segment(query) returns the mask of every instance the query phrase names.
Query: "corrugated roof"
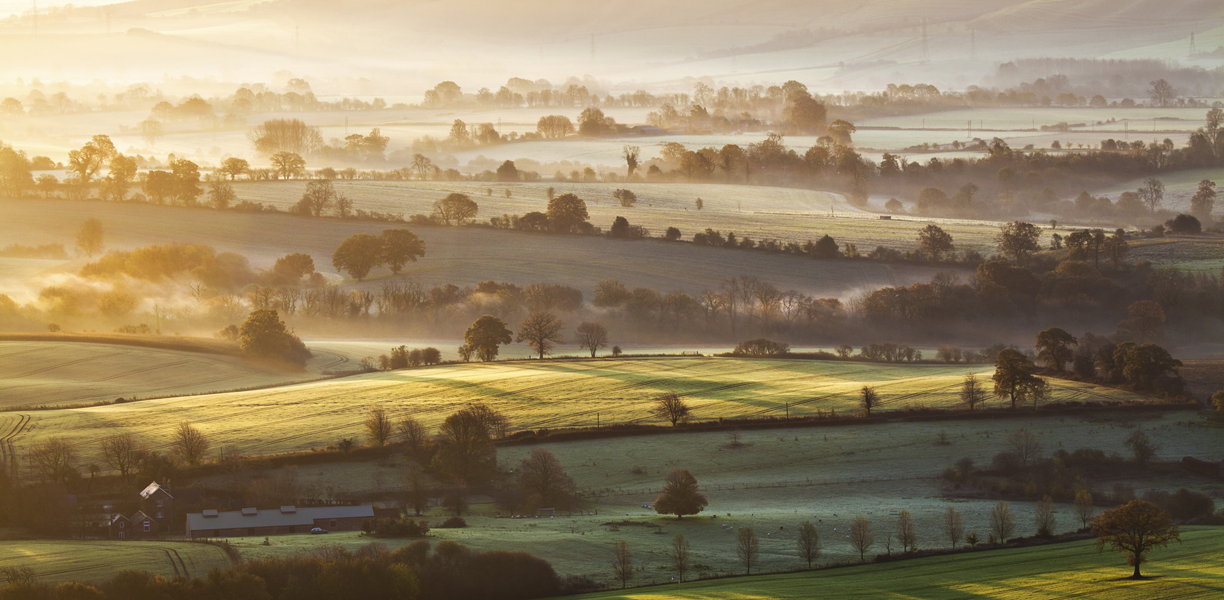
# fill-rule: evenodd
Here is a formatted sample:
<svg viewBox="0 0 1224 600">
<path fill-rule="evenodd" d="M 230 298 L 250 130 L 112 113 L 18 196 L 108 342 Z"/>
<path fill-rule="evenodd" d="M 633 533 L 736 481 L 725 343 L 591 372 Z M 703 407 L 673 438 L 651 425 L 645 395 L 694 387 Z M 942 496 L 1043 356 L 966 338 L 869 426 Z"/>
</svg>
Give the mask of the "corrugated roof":
<svg viewBox="0 0 1224 600">
<path fill-rule="evenodd" d="M 374 518 L 374 513 L 371 505 L 355 506 L 299 507 L 294 512 L 288 514 L 278 509 L 260 510 L 250 516 L 238 511 L 217 512 L 215 516 L 206 517 L 204 513 L 188 513 L 187 519 L 190 529 L 194 531 L 221 529 L 237 529 L 266 527 L 313 526 L 315 519 L 363 518 Z"/>
</svg>

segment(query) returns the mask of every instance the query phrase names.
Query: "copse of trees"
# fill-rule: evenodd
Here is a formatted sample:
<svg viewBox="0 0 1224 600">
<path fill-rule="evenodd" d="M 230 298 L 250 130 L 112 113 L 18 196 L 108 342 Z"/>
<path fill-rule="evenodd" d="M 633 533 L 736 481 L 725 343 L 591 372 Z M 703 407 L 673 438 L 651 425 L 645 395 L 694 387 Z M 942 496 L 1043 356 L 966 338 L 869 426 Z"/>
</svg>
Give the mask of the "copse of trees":
<svg viewBox="0 0 1224 600">
<path fill-rule="evenodd" d="M 239 329 L 239 344 L 244 354 L 253 358 L 264 360 L 284 361 L 294 364 L 303 365 L 312 354 L 297 336 L 292 333 L 280 318 L 276 310 L 266 309 L 253 310 Z"/>
<path fill-rule="evenodd" d="M 401 229 L 387 229 L 378 236 L 362 233 L 351 236 L 344 241 L 333 254 L 333 266 L 360 281 L 364 279 L 374 267 L 385 265 L 396 275 L 407 262 L 414 262 L 425 255 L 425 242 L 409 230 Z"/>
</svg>

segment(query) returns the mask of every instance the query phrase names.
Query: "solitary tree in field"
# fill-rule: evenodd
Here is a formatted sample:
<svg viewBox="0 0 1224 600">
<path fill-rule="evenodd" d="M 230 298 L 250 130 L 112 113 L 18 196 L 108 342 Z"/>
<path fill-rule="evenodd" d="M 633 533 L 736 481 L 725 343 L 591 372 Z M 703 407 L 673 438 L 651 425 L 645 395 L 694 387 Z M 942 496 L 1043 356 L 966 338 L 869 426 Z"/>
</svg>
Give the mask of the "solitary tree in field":
<svg viewBox="0 0 1224 600">
<path fill-rule="evenodd" d="M 238 177 L 250 173 L 250 166 L 248 161 L 244 159 L 235 157 L 225 159 L 222 163 L 221 167 L 217 169 L 217 173 L 227 178 L 232 181 Z"/>
<path fill-rule="evenodd" d="M 961 515 L 954 506 L 948 506 L 945 513 L 944 522 L 944 534 L 950 542 L 954 549 L 957 543 L 964 537 L 964 528 L 963 519 Z"/>
<path fill-rule="evenodd" d="M 232 185 L 224 180 L 218 179 L 209 182 L 209 188 L 208 195 L 210 205 L 216 210 L 225 210 L 237 200 L 237 196 Z"/>
<path fill-rule="evenodd" d="M 90 218 L 83 223 L 77 234 L 76 243 L 76 249 L 79 254 L 83 254 L 90 258 L 96 254 L 100 253 L 103 247 L 104 232 L 102 224 L 100 220 L 95 218 Z"/>
<path fill-rule="evenodd" d="M 752 526 L 746 526 L 737 531 L 737 555 L 744 566 L 746 574 L 750 574 L 753 565 L 757 563 L 759 556 L 759 549 L 760 545 L 759 538 L 756 536 Z"/>
<path fill-rule="evenodd" d="M 639 164 L 640 148 L 637 146 L 627 145 L 622 148 L 622 156 L 625 160 L 627 165 L 627 178 L 631 178 L 633 175 Z"/>
<path fill-rule="evenodd" d="M 380 262 L 388 267 L 394 274 L 398 274 L 408 262 L 414 262 L 425 255 L 426 243 L 412 232 L 406 229 L 385 229 L 379 236 L 381 243 Z"/>
<path fill-rule="evenodd" d="M 1012 452 L 1019 458 L 1022 466 L 1027 467 L 1036 462 L 1040 457 L 1043 449 L 1040 441 L 1035 434 L 1024 428 L 1013 431 L 1007 438 L 1007 442 L 1010 447 Z"/>
<path fill-rule="evenodd" d="M 519 487 L 526 497 L 529 506 L 540 508 L 558 508 L 566 511 L 574 505 L 575 482 L 566 472 L 562 464 L 552 452 L 542 448 L 535 448 L 528 457 L 521 462 L 518 480 Z"/>
<path fill-rule="evenodd" d="M 1167 107 L 1177 96 L 1177 92 L 1173 85 L 1163 78 L 1150 82 L 1149 94 L 1154 104 L 1161 107 Z"/>
<path fill-rule="evenodd" d="M 1041 234 L 1040 229 L 1030 223 L 1019 221 L 1014 221 L 1002 226 L 997 237 L 998 249 L 1005 255 L 1018 263 L 1024 263 L 1030 255 L 1040 250 L 1039 241 Z"/>
<path fill-rule="evenodd" d="M 469 196 L 459 193 L 451 193 L 444 198 L 435 202 L 433 206 L 433 215 L 447 225 L 453 224 L 460 225 L 476 216 L 479 210 L 478 205 Z"/>
<path fill-rule="evenodd" d="M 1077 339 L 1066 331 L 1056 327 L 1052 327 L 1037 334 L 1036 346 L 1038 350 L 1037 359 L 1043 362 L 1049 367 L 1058 372 L 1062 372 L 1066 364 L 1074 360 L 1074 353 L 1071 348 L 1078 344 Z"/>
<path fill-rule="evenodd" d="M 369 411 L 365 423 L 365 427 L 368 439 L 371 445 L 380 447 L 385 445 L 389 440 L 393 431 L 393 424 L 385 409 L 376 406 Z"/>
<path fill-rule="evenodd" d="M 1004 543 L 1013 536 L 1015 528 L 1015 519 L 1007 502 L 1001 501 L 990 511 L 989 518 L 992 539 L 996 543 Z"/>
<path fill-rule="evenodd" d="M 1179 528 L 1172 520 L 1169 514 L 1153 504 L 1142 500 L 1133 500 L 1126 504 L 1104 512 L 1092 520 L 1092 531 L 1099 536 L 1095 545 L 1100 553 L 1107 545 L 1114 551 L 1127 554 L 1127 564 L 1134 567 L 1132 579 L 1141 579 L 1140 565 L 1147 562 L 1147 555 L 1153 549 L 1167 547 L 1170 541 L 1181 542 Z"/>
<path fill-rule="evenodd" d="M 613 558 L 613 569 L 614 575 L 622 584 L 622 589 L 627 588 L 627 582 L 633 578 L 634 571 L 632 555 L 626 541 L 618 541 L 613 544 L 614 557 Z"/>
<path fill-rule="evenodd" d="M 511 331 L 507 328 L 506 323 L 491 315 L 484 315 L 476 320 L 466 331 L 464 337 L 465 345 L 479 360 L 487 362 L 495 360 L 498 354 L 500 345 L 512 343 L 513 339 Z"/>
<path fill-rule="evenodd" d="M 671 545 L 669 558 L 671 558 L 673 568 L 676 570 L 679 581 L 683 582 L 690 567 L 690 544 L 682 534 L 677 534 L 673 539 Z"/>
<path fill-rule="evenodd" d="M 515 340 L 520 343 L 526 342 L 541 359 L 552 351 L 554 344 L 565 343 L 560 333 L 564 323 L 551 313 L 542 311 L 532 313 L 519 324 L 519 330 Z"/>
<path fill-rule="evenodd" d="M 865 554 L 874 544 L 874 535 L 872 532 L 870 522 L 861 516 L 857 516 L 852 522 L 849 537 L 852 548 L 860 555 L 860 562 L 865 562 Z"/>
<path fill-rule="evenodd" d="M 278 152 L 272 156 L 270 160 L 276 177 L 280 179 L 289 179 L 301 176 L 305 172 L 306 162 L 300 155 L 292 152 Z"/>
<path fill-rule="evenodd" d="M 1010 399 L 1013 410 L 1017 408 L 1018 404 L 1029 398 L 1033 398 L 1034 402 L 1045 396 L 1048 387 L 1044 380 L 1034 375 L 1034 366 L 1025 355 L 1014 349 L 1005 349 L 998 354 L 996 360 L 996 370 L 993 376 L 994 386 L 994 394 L 1001 399 Z"/>
<path fill-rule="evenodd" d="M 571 232 L 589 220 L 589 215 L 584 201 L 572 193 L 568 193 L 555 197 L 549 201 L 546 213 L 549 225 L 554 232 L 567 233 Z"/>
<path fill-rule="evenodd" d="M 690 407 L 674 392 L 666 392 L 657 398 L 652 413 L 655 417 L 666 420 L 674 427 L 680 422 L 686 420 L 691 411 Z"/>
<path fill-rule="evenodd" d="M 799 528 L 797 540 L 797 550 L 800 558 L 805 561 L 809 570 L 819 558 L 822 549 L 819 535 L 815 527 L 809 522 L 804 522 Z"/>
<path fill-rule="evenodd" d="M 1153 215 L 1156 209 L 1163 203 L 1165 187 L 1162 181 L 1154 177 L 1145 178 L 1143 185 L 1139 188 L 1138 193 L 1144 204 L 1148 205 Z"/>
<path fill-rule="evenodd" d="M 658 514 L 672 514 L 680 518 L 686 515 L 699 514 L 708 504 L 708 500 L 705 495 L 700 493 L 697 480 L 689 471 L 682 469 L 671 471 L 666 480 L 664 488 L 660 496 L 654 501 L 654 508 Z"/>
<path fill-rule="evenodd" d="M 583 322 L 575 329 L 575 334 L 577 341 L 581 347 L 590 351 L 592 359 L 596 356 L 598 349 L 607 346 L 608 342 L 608 336 L 607 329 L 602 325 L 597 323 Z"/>
<path fill-rule="evenodd" d="M 181 422 L 176 429 L 173 436 L 172 447 L 174 454 L 190 466 L 198 466 L 205 457 L 211 444 L 207 437 L 188 422 Z"/>
<path fill-rule="evenodd" d="M 881 398 L 873 386 L 862 386 L 860 393 L 860 406 L 869 417 L 873 408 L 878 408 L 881 403 Z"/>
<path fill-rule="evenodd" d="M 1082 526 L 1087 527 L 1095 513 L 1095 508 L 1092 495 L 1087 489 L 1081 488 L 1076 493 L 1073 505 L 1077 516 L 1081 520 Z"/>
<path fill-rule="evenodd" d="M 1145 465 L 1153 459 L 1156 455 L 1158 448 L 1146 433 L 1140 429 L 1136 429 L 1124 440 L 1124 444 L 1132 453 L 1133 461 L 1138 465 Z"/>
<path fill-rule="evenodd" d="M 1035 521 L 1036 531 L 1038 536 L 1047 537 L 1054 535 L 1056 528 L 1056 511 L 1052 497 L 1047 495 L 1035 505 Z"/>
<path fill-rule="evenodd" d="M 919 250 L 936 262 L 940 261 L 943 254 L 954 252 L 955 248 L 952 236 L 937 225 L 931 224 L 920 230 L 918 235 L 919 241 Z"/>
<path fill-rule="evenodd" d="M 345 272 L 358 281 L 363 280 L 371 270 L 382 262 L 382 255 L 384 251 L 384 243 L 380 237 L 364 233 L 358 233 L 347 238 L 336 250 L 333 254 L 332 264 L 337 270 Z"/>
<path fill-rule="evenodd" d="M 981 383 L 975 374 L 968 374 L 964 376 L 960 393 L 960 400 L 972 410 L 979 404 L 985 401 L 986 393 Z"/>
</svg>

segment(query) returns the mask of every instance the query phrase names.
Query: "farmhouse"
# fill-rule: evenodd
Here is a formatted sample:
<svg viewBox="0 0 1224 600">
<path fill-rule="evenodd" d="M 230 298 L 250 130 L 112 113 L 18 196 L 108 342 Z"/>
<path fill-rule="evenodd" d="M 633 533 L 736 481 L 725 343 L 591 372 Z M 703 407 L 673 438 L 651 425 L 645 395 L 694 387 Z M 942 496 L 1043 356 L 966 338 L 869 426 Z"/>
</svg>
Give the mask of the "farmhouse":
<svg viewBox="0 0 1224 600">
<path fill-rule="evenodd" d="M 109 524 L 109 535 L 110 539 L 125 540 L 156 538 L 160 529 L 158 521 L 148 516 L 142 511 L 138 511 L 129 517 L 122 514 L 116 514 Z"/>
<path fill-rule="evenodd" d="M 358 531 L 363 523 L 376 517 L 373 506 L 341 506 L 307 507 L 283 506 L 278 509 L 267 509 L 245 508 L 239 511 L 204 510 L 200 513 L 187 514 L 186 534 L 192 538 L 264 536 L 299 533 L 307 533 L 314 527 L 339 531 Z"/>
<path fill-rule="evenodd" d="M 175 499 L 165 487 L 155 481 L 151 483 L 140 492 L 142 503 L 142 509 L 156 520 L 161 527 L 168 528 L 174 521 L 174 505 Z"/>
</svg>

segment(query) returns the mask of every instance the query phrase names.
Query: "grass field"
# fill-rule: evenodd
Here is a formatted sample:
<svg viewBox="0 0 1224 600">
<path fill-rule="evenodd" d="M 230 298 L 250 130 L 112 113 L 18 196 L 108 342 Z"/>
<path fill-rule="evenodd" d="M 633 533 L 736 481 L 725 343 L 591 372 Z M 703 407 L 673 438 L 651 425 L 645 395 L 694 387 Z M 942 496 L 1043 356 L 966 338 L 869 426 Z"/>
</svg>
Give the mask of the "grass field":
<svg viewBox="0 0 1224 600">
<path fill-rule="evenodd" d="M 1145 260 L 1160 268 L 1174 268 L 1182 271 L 1204 273 L 1218 277 L 1224 270 L 1224 237 L 1209 234 L 1205 235 L 1181 236 L 1144 241 L 1131 247 L 1130 259 L 1135 260 Z"/>
<path fill-rule="evenodd" d="M 314 376 L 303 372 L 288 372 L 255 366 L 238 357 L 133 346 L 92 343 L 32 341 L 4 341 L 0 338 L 0 407 L 89 403 L 125 398 L 192 394 L 254 387 L 307 379 Z"/>
<path fill-rule="evenodd" d="M 524 520 L 497 518 L 497 506 L 474 497 L 467 529 L 436 529 L 430 534 L 437 539 L 454 539 L 474 548 L 526 550 L 551 561 L 560 573 L 586 575 L 606 583 L 612 582 L 608 559 L 613 541 L 628 541 L 642 570 L 638 583 L 669 581 L 664 551 L 672 536 L 681 531 L 693 543 L 695 573 L 728 574 L 738 571 L 733 532 L 724 527 L 754 526 L 762 541 L 761 570 L 797 569 L 794 547 L 796 525 L 811 520 L 823 539 L 823 563 L 857 560 L 845 537 L 845 529 L 856 514 L 871 520 L 878 541 L 872 552 L 885 553 L 885 537 L 895 530 L 899 510 L 909 510 L 915 520 L 920 549 L 947 547 L 940 533 L 945 507 L 954 506 L 964 516 L 966 532 L 988 533 L 988 513 L 996 501 L 946 497 L 939 478 L 943 470 L 965 455 L 984 465 L 996 453 L 1007 448 L 1006 437 L 1020 427 L 1034 432 L 1047 451 L 1091 447 L 1124 454 L 1123 440 L 1139 426 L 1161 447 L 1158 460 L 1166 461 L 1188 454 L 1210 459 L 1221 458 L 1221 430 L 1186 426 L 1187 413 L 1160 415 L 1098 415 L 1087 417 L 1038 418 L 1026 416 L 1005 419 L 742 431 L 742 447 L 732 447 L 725 431 L 546 443 L 541 446 L 555 453 L 579 488 L 593 497 L 586 514 Z M 385 493 L 403 490 L 410 461 L 402 456 L 374 462 L 325 464 L 297 467 L 297 477 L 305 489 L 317 492 Z M 667 473 L 676 468 L 689 469 L 711 502 L 700 516 L 679 521 L 659 516 L 644 506 L 655 501 Z M 273 556 L 305 551 L 325 542 L 356 548 L 370 540 L 342 532 L 322 539 L 309 536 L 277 537 L 266 548 L 259 537 L 231 539 L 245 557 Z M 1134 473 L 1124 482 L 1139 489 L 1188 487 L 1209 492 L 1224 492 L 1224 485 L 1182 471 Z M 1034 534 L 1034 507 L 1031 502 L 1012 501 L 1019 536 Z M 515 468 L 534 446 L 500 447 L 499 463 L 504 470 Z M 1070 531 L 1080 527 L 1069 505 L 1057 505 L 1057 531 Z M 213 476 L 200 483 L 207 486 L 232 487 L 227 476 Z M 435 525 L 447 516 L 442 508 L 432 508 L 425 517 Z M 935 445 L 939 432 L 947 433 L 950 445 Z M 1094 481 L 1095 488 L 1108 490 L 1113 481 Z M 381 540 L 395 547 L 411 540 Z"/>
<path fill-rule="evenodd" d="M 431 428 L 456 409 L 472 401 L 485 402 L 506 414 L 516 429 L 622 423 L 661 422 L 648 415 L 652 401 L 663 391 L 677 391 L 694 407 L 694 419 L 775 416 L 798 415 L 834 410 L 843 415 L 854 411 L 860 386 L 874 384 L 890 409 L 955 406 L 961 378 L 966 373 L 990 374 L 990 366 L 886 365 L 844 362 L 710 358 L 613 359 L 451 365 L 365 375 L 255 391 L 162 399 L 98 407 L 32 412 L 31 421 L 13 443 L 20 447 L 56 435 L 77 441 L 85 454 L 96 453 L 98 439 L 119 431 L 132 431 L 159 449 L 167 449 L 170 432 L 179 421 L 190 421 L 211 437 L 214 447 L 234 444 L 246 453 L 273 453 L 327 446 L 345 437 L 361 438 L 364 413 L 372 406 L 384 406 L 395 416 L 413 414 Z M 1065 381 L 1052 381 L 1052 401 L 1138 398 L 1133 394 Z M 16 422 L 17 413 L 0 418 Z"/>
<path fill-rule="evenodd" d="M 41 581 L 51 583 L 74 581 L 96 583 L 109 579 L 121 570 L 140 570 L 170 578 L 179 575 L 203 578 L 211 568 L 227 568 L 232 562 L 219 547 L 198 543 L 157 540 L 146 541 L 0 541 L 0 567 L 32 567 Z"/>
<path fill-rule="evenodd" d="M 674 586 L 599 593 L 578 598 L 654 600 L 686 599 L 737 600 L 768 598 L 780 600 L 819 597 L 844 598 L 949 599 L 959 598 L 1002 599 L 1097 598 L 1148 600 L 1153 598 L 1206 599 L 1224 596 L 1224 567 L 1218 559 L 1224 544 L 1224 529 L 1196 527 L 1184 529 L 1183 542 L 1154 552 L 1143 572 L 1151 578 L 1140 582 L 1128 580 L 1129 569 L 1119 554 L 1097 552 L 1089 541 L 961 555 L 926 558 L 892 563 L 860 566 L 809 573 L 762 576 L 720 581 L 703 581 Z"/>
<path fill-rule="evenodd" d="M 489 217 L 546 210 L 548 187 L 554 188 L 557 194 L 574 193 L 586 200 L 592 223 L 607 230 L 616 216 L 623 216 L 632 223 L 643 225 L 657 237 L 668 227 L 678 227 L 686 239 L 707 228 L 749 236 L 758 240 L 765 238 L 804 242 L 828 233 L 841 241 L 850 241 L 866 252 L 878 245 L 904 249 L 915 245 L 917 231 L 930 222 L 936 222 L 949 231 L 962 248 L 988 252 L 994 249 L 997 223 L 940 219 L 907 220 L 897 216 L 891 221 L 880 221 L 876 215 L 848 204 L 841 194 L 801 189 L 717 184 L 660 183 L 656 184 L 580 184 L 549 182 L 504 184 L 373 181 L 336 181 L 337 190 L 353 198 L 356 208 L 406 214 L 431 214 L 433 202 L 453 192 L 469 194 L 480 206 L 479 221 L 486 222 Z M 288 209 L 300 199 L 306 182 L 257 182 L 236 184 L 238 196 Z M 615 188 L 630 188 L 639 198 L 633 208 L 621 207 L 612 195 Z M 703 210 L 694 208 L 697 197 L 703 200 Z M 882 211 L 882 204 L 871 208 Z"/>
<path fill-rule="evenodd" d="M 783 288 L 825 297 L 847 297 L 862 289 L 927 281 L 942 269 L 850 261 L 825 261 L 650 241 L 623 242 L 593 237 L 535 235 L 510 232 L 459 228 L 411 227 L 428 244 L 425 258 L 406 267 L 406 275 L 429 285 L 448 283 L 470 285 L 490 279 L 523 285 L 538 281 L 571 285 L 592 294 L 595 282 L 611 276 L 630 285 L 699 293 L 739 274 L 752 274 Z M 404 225 L 299 218 L 287 215 L 255 215 L 130 204 L 23 201 L 10 201 L 2 206 L 11 218 L 0 221 L 0 238 L 20 243 L 72 243 L 74 232 L 86 218 L 97 217 L 104 223 L 108 248 L 130 248 L 154 243 L 199 242 L 249 257 L 255 267 L 269 268 L 277 257 L 292 252 L 310 252 L 319 271 L 333 273 L 331 254 L 348 235 L 375 232 Z M 824 234 L 823 222 L 849 228 L 834 234 L 844 241 L 855 241 L 858 230 L 867 235 L 880 222 L 855 219 L 813 220 L 811 238 Z M 34 299 L 38 291 L 7 285 L 5 291 L 21 302 Z M 896 239 L 915 237 L 921 223 L 907 223 L 888 227 L 905 227 Z M 363 285 L 377 289 L 383 282 L 376 279 Z M 79 216 L 66 221 L 65 212 Z M 375 271 L 373 277 L 383 276 L 386 271 Z"/>
</svg>

